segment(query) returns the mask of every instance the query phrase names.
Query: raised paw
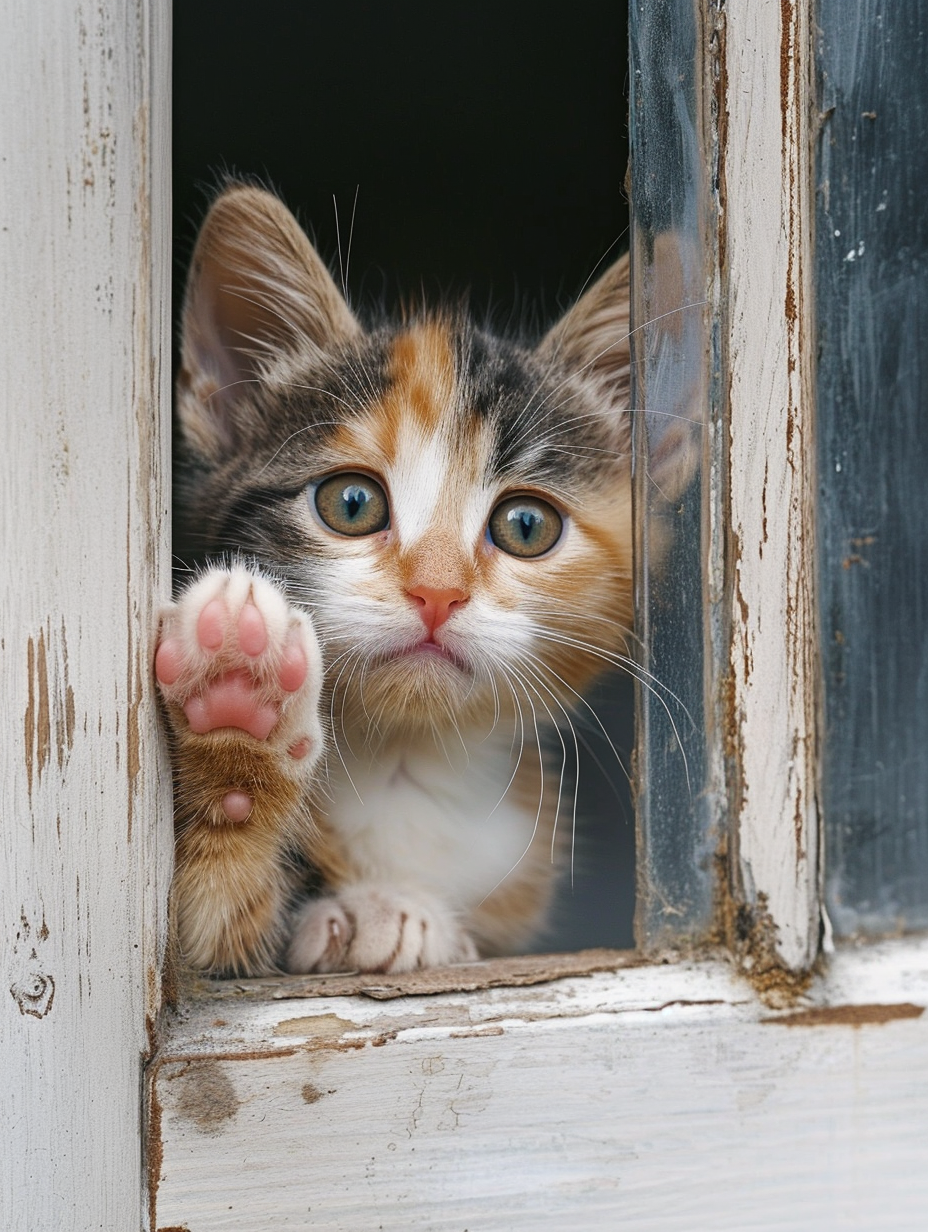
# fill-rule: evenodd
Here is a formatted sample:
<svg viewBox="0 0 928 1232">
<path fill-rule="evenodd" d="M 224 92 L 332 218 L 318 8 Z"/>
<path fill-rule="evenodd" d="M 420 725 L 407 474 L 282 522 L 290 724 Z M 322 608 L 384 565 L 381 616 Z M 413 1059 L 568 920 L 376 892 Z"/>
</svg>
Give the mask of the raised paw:
<svg viewBox="0 0 928 1232">
<path fill-rule="evenodd" d="M 230 570 L 211 570 L 196 582 L 165 612 L 155 662 L 156 676 L 174 727 L 201 736 L 227 730 L 256 741 L 268 742 L 288 760 L 294 773 L 308 774 L 318 759 L 323 743 L 317 708 L 322 677 L 321 652 L 308 615 L 292 607 L 271 582 L 241 567 Z M 250 808 L 247 793 L 232 791 L 223 805 L 231 820 L 242 820 Z"/>
<path fill-rule="evenodd" d="M 477 946 L 444 905 L 423 895 L 395 892 L 388 887 L 366 884 L 345 886 L 336 896 L 310 900 L 299 909 L 294 918 L 294 929 L 285 964 L 291 972 L 326 972 L 352 970 L 383 973 L 399 973 L 433 966 L 477 960 Z"/>
</svg>

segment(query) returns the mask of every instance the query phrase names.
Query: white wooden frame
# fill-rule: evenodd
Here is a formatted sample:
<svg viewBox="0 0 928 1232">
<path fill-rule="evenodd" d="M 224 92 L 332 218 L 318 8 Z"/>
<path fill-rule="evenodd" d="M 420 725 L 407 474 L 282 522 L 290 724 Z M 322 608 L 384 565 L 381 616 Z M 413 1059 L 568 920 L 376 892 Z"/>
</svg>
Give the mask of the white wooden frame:
<svg viewBox="0 0 928 1232">
<path fill-rule="evenodd" d="M 5 0 L 0 57 L 0 255 L 5 327 L 0 333 L 4 433 L 2 638 L 4 823 L 2 1048 L 5 1145 L 0 1155 L 0 1225 L 14 1229 L 104 1229 L 443 1228 L 914 1228 L 928 1192 L 916 1155 L 928 1112 L 928 949 L 909 940 L 836 955 L 790 1008 L 770 1009 L 735 966 L 723 960 L 647 965 L 627 955 L 589 958 L 599 973 L 551 980 L 529 963 L 530 986 L 493 988 L 493 967 L 468 975 L 476 991 L 433 991 L 385 1001 L 390 989 L 307 997 L 314 987 L 231 985 L 202 990 L 156 1028 L 170 858 L 169 776 L 159 740 L 149 668 L 156 608 L 168 590 L 168 10 L 158 0 Z M 731 386 L 727 472 L 712 495 L 717 528 L 736 539 L 738 552 L 713 556 L 732 587 L 730 734 L 742 777 L 734 803 L 737 891 L 762 910 L 771 946 L 784 966 L 803 973 L 818 955 L 820 915 L 810 523 L 811 445 L 809 238 L 810 0 L 706 6 L 724 135 L 720 238 L 727 280 L 716 288 Z"/>
<path fill-rule="evenodd" d="M 139 1129 L 143 1063 L 153 1047 L 171 861 L 170 780 L 158 727 L 150 663 L 157 608 L 169 591 L 169 90 L 170 10 L 161 0 L 3 0 L 0 42 L 0 379 L 4 448 L 0 457 L 3 579 L 1 598 L 3 857 L 0 867 L 4 988 L 0 1011 L 4 1145 L 0 1153 L 0 1226 L 11 1231 L 135 1228 L 142 1224 L 145 1187 Z"/>
<path fill-rule="evenodd" d="M 818 646 L 814 605 L 815 488 L 813 288 L 812 248 L 814 225 L 811 158 L 813 89 L 810 1 L 727 5 L 717 19 L 711 78 L 719 91 L 716 140 L 719 150 L 717 264 L 729 274 L 718 286 L 715 310 L 722 322 L 729 430 L 712 498 L 719 540 L 709 566 L 722 574 L 709 588 L 730 594 L 728 662 L 720 667 L 729 681 L 720 722 L 731 752 L 729 799 L 734 851 L 734 893 L 756 907 L 768 943 L 787 967 L 804 971 L 816 960 L 822 930 L 817 772 L 818 742 Z"/>
</svg>

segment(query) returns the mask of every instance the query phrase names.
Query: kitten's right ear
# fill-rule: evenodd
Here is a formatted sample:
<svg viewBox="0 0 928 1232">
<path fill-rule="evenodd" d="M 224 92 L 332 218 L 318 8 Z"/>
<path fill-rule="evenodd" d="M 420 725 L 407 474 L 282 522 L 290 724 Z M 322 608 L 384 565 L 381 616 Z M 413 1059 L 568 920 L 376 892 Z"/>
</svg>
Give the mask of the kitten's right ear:
<svg viewBox="0 0 928 1232">
<path fill-rule="evenodd" d="M 236 413 L 243 384 L 258 379 L 286 355 L 321 356 L 358 338 L 362 330 L 317 253 L 290 211 L 270 192 L 248 185 L 235 185 L 225 190 L 212 205 L 201 227 L 192 259 L 183 309 L 180 371 L 178 381 L 178 412 L 183 432 L 192 446 L 205 457 L 233 449 L 239 436 Z"/>
<path fill-rule="evenodd" d="M 604 413 L 610 413 L 616 408 L 626 410 L 628 406 L 630 377 L 629 318 L 629 258 L 627 253 L 614 263 L 578 300 L 544 338 L 539 348 L 539 356 L 557 362 L 597 386 L 601 395 Z"/>
</svg>

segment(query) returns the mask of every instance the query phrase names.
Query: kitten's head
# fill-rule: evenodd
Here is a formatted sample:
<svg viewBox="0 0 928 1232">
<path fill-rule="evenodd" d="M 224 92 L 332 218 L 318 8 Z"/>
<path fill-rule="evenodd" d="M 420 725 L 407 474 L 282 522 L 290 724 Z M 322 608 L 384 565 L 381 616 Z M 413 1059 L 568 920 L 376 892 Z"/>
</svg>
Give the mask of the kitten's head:
<svg viewBox="0 0 928 1232">
<path fill-rule="evenodd" d="M 284 582 L 292 599 L 311 609 L 325 648 L 334 714 L 364 715 L 381 731 L 493 721 L 499 709 L 556 718 L 617 651 L 623 653 L 631 619 L 631 530 L 627 260 L 615 264 L 533 350 L 490 336 L 458 312 L 425 313 L 367 331 L 359 324 L 295 219 L 275 197 L 252 186 L 227 188 L 210 209 L 196 245 L 186 296 L 177 407 L 183 441 L 181 500 L 186 537 L 200 558 L 235 553 L 256 559 Z"/>
</svg>

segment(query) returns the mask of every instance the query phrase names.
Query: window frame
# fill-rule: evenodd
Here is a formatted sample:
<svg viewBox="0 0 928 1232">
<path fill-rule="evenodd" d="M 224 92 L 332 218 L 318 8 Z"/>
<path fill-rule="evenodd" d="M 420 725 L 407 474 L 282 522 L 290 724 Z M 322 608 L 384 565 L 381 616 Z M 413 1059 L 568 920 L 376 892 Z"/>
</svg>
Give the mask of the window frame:
<svg viewBox="0 0 928 1232">
<path fill-rule="evenodd" d="M 282 1201 L 290 1218 L 322 1227 L 425 1226 L 537 1226 L 537 1215 L 611 1228 L 619 1209 L 637 1228 L 675 1226 L 665 1195 L 739 1228 L 756 1195 L 734 1178 L 707 1197 L 697 1174 L 723 1151 L 771 1150 L 769 1169 L 743 1175 L 766 1182 L 794 1223 L 841 1185 L 886 1227 L 886 1195 L 904 1192 L 896 1225 L 927 1195 L 910 1153 L 928 1109 L 928 1025 L 928 949 L 915 938 L 839 952 L 813 980 L 823 927 L 817 794 L 819 655 L 814 613 L 814 433 L 811 152 L 814 102 L 811 0 L 734 5 L 700 4 L 700 126 L 717 175 L 705 205 L 713 401 L 706 442 L 708 592 L 713 602 L 707 692 L 717 798 L 726 812 L 715 958 L 650 961 L 646 953 L 578 958 L 594 975 L 535 968 L 525 987 L 493 987 L 513 969 L 485 963 L 470 989 L 371 989 L 319 996 L 286 983 L 190 984 L 174 1012 L 161 1009 L 171 854 L 170 786 L 149 665 L 159 605 L 169 594 L 169 6 L 156 0 L 130 5 L 57 0 L 44 6 L 13 3 L 0 90 L 14 175 L 7 183 L 11 237 L 2 249 L 12 326 L 1 344 L 14 445 L 4 462 L 10 581 L 3 594 L 8 698 L 3 772 L 16 797 L 3 863 L 9 1120 L 17 1129 L 1 1163 L 15 1221 L 38 1227 L 255 1228 Z M 21 106 L 37 79 L 50 85 L 41 110 Z M 261 1162 L 259 1186 L 245 1184 L 244 1159 Z M 827 1145 L 809 1169 L 806 1134 Z M 279 1132 L 261 1140 L 258 1126 L 280 1114 Z M 227 1170 L 203 1169 L 210 1152 Z M 779 1083 L 786 1097 L 764 1104 Z"/>
</svg>

